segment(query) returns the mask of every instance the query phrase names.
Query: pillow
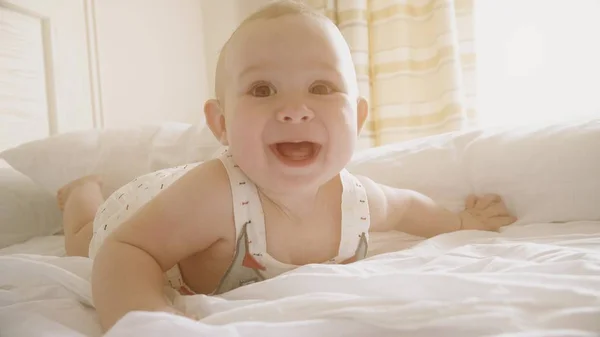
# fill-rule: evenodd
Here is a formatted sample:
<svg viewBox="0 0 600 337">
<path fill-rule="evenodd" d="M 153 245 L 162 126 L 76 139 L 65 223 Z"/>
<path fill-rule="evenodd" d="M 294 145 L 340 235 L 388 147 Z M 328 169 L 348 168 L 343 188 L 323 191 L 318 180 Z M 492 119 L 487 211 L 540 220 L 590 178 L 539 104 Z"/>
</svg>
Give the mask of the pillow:
<svg viewBox="0 0 600 337">
<path fill-rule="evenodd" d="M 521 127 L 510 130 L 483 132 L 466 147 L 463 160 L 469 185 L 474 193 L 479 194 L 494 192 L 501 195 L 505 198 L 507 205 L 519 218 L 518 223 L 549 222 L 561 222 L 585 220 L 600 220 L 600 119 L 586 122 L 561 123 L 544 127 Z"/>
<path fill-rule="evenodd" d="M 463 152 L 467 144 L 477 137 L 482 131 L 470 131 L 472 132 L 452 133 L 442 134 L 365 150 L 356 153 L 348 167 L 349 172 L 369 177 L 378 183 L 399 188 L 414 190 L 429 196 L 442 206 L 452 211 L 458 211 L 464 209 L 464 202 L 466 198 L 472 191 L 462 162 Z"/>
<path fill-rule="evenodd" d="M 0 168 L 0 248 L 23 242 L 37 236 L 44 236 L 56 234 L 62 232 L 62 216 L 57 206 L 55 198 L 24 175 L 11 168 Z"/>
<path fill-rule="evenodd" d="M 443 206 L 453 211 L 464 210 L 464 200 L 468 194 L 496 193 L 502 196 L 511 212 L 519 218 L 516 225 L 538 222 L 560 222 L 586 220 L 600 220 L 600 119 L 557 124 L 497 128 L 439 135 L 362 151 L 357 153 L 348 167 L 349 171 L 367 176 L 380 183 L 400 188 L 412 189 L 429 196 Z"/>
<path fill-rule="evenodd" d="M 64 185 L 80 177 L 91 174 L 101 174 L 104 178 L 104 194 L 107 196 L 123 185 L 135 178 L 150 172 L 187 163 L 207 160 L 221 147 L 207 127 L 199 127 L 184 123 L 166 123 L 158 125 L 147 125 L 136 127 L 118 128 L 72 132 L 26 143 L 0 153 L 0 159 L 4 159 L 10 165 L 39 184 L 53 195 Z"/>
</svg>

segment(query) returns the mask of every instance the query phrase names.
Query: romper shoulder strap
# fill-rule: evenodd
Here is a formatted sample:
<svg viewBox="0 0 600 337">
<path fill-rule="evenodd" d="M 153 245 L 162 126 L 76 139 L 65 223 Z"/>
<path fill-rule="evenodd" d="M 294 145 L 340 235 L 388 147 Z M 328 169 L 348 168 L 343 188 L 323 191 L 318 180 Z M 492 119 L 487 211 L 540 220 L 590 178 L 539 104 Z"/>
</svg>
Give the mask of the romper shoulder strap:
<svg viewBox="0 0 600 337">
<path fill-rule="evenodd" d="M 342 201 L 342 233 L 338 258 L 342 260 L 356 258 L 363 258 L 364 256 L 357 257 L 356 254 L 362 255 L 366 254 L 366 246 L 368 242 L 370 225 L 370 213 L 366 191 L 359 179 L 345 169 L 340 172 L 340 178 L 343 186 Z"/>
</svg>

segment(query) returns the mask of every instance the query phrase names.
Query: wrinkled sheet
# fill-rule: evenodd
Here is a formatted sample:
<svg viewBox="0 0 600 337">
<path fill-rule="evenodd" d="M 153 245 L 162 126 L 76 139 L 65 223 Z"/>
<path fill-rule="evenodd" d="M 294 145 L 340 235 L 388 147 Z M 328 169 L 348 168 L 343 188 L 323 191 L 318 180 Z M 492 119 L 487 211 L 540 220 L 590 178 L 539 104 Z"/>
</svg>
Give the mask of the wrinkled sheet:
<svg viewBox="0 0 600 337">
<path fill-rule="evenodd" d="M 500 233 L 465 231 L 446 234 L 426 240 L 395 233 L 372 236 L 370 259 L 346 266 L 309 265 L 270 280 L 240 288 L 219 297 L 195 296 L 175 297 L 176 307 L 200 315 L 199 321 L 162 313 L 129 313 L 105 335 L 109 337 L 198 336 L 457 336 L 600 336 L 600 221 L 532 224 L 507 227 Z M 51 256 L 61 248 L 55 236 L 42 238 L 0 251 L 0 333 L 1 337 L 26 336 L 103 336 L 92 304 L 90 286 L 91 260 L 83 258 Z"/>
</svg>

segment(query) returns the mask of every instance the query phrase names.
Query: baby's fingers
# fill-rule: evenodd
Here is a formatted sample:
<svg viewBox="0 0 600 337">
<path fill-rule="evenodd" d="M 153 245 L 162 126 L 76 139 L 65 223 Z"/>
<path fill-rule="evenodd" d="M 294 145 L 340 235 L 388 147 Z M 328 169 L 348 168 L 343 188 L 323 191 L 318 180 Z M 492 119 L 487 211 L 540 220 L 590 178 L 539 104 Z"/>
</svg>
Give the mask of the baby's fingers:
<svg viewBox="0 0 600 337">
<path fill-rule="evenodd" d="M 499 196 L 495 194 L 487 194 L 482 197 L 478 199 L 474 207 L 477 209 L 481 210 L 485 209 L 491 205 L 493 203 L 498 202 L 501 200 Z"/>
<path fill-rule="evenodd" d="M 474 195 L 469 195 L 466 200 L 465 205 L 466 209 L 470 209 L 475 207 L 476 203 L 478 198 Z"/>
<path fill-rule="evenodd" d="M 193 320 L 198 321 L 200 320 L 200 316 L 196 314 L 186 314 L 186 318 L 187 317 Z"/>
<path fill-rule="evenodd" d="M 503 216 L 508 216 L 510 215 L 507 208 L 503 202 L 499 201 L 492 204 L 487 208 L 481 211 L 481 215 L 482 215 L 488 218 Z"/>
<path fill-rule="evenodd" d="M 486 226 L 491 230 L 496 230 L 504 226 L 505 226 L 509 225 L 513 223 L 517 220 L 516 217 L 510 216 L 499 216 L 501 217 L 496 217 L 490 218 L 486 220 L 485 221 Z"/>
</svg>

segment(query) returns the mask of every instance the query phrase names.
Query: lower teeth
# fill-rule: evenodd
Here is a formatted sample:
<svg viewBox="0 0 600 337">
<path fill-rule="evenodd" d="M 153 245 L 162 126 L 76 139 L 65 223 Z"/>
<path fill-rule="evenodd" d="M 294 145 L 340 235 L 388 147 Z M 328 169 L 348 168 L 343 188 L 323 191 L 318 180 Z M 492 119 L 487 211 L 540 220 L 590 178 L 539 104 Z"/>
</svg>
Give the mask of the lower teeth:
<svg viewBox="0 0 600 337">
<path fill-rule="evenodd" d="M 311 157 L 314 153 L 314 147 L 313 143 L 307 142 L 302 142 L 298 143 L 278 143 L 276 146 L 278 153 L 283 157 L 294 160 L 303 160 Z"/>
</svg>

